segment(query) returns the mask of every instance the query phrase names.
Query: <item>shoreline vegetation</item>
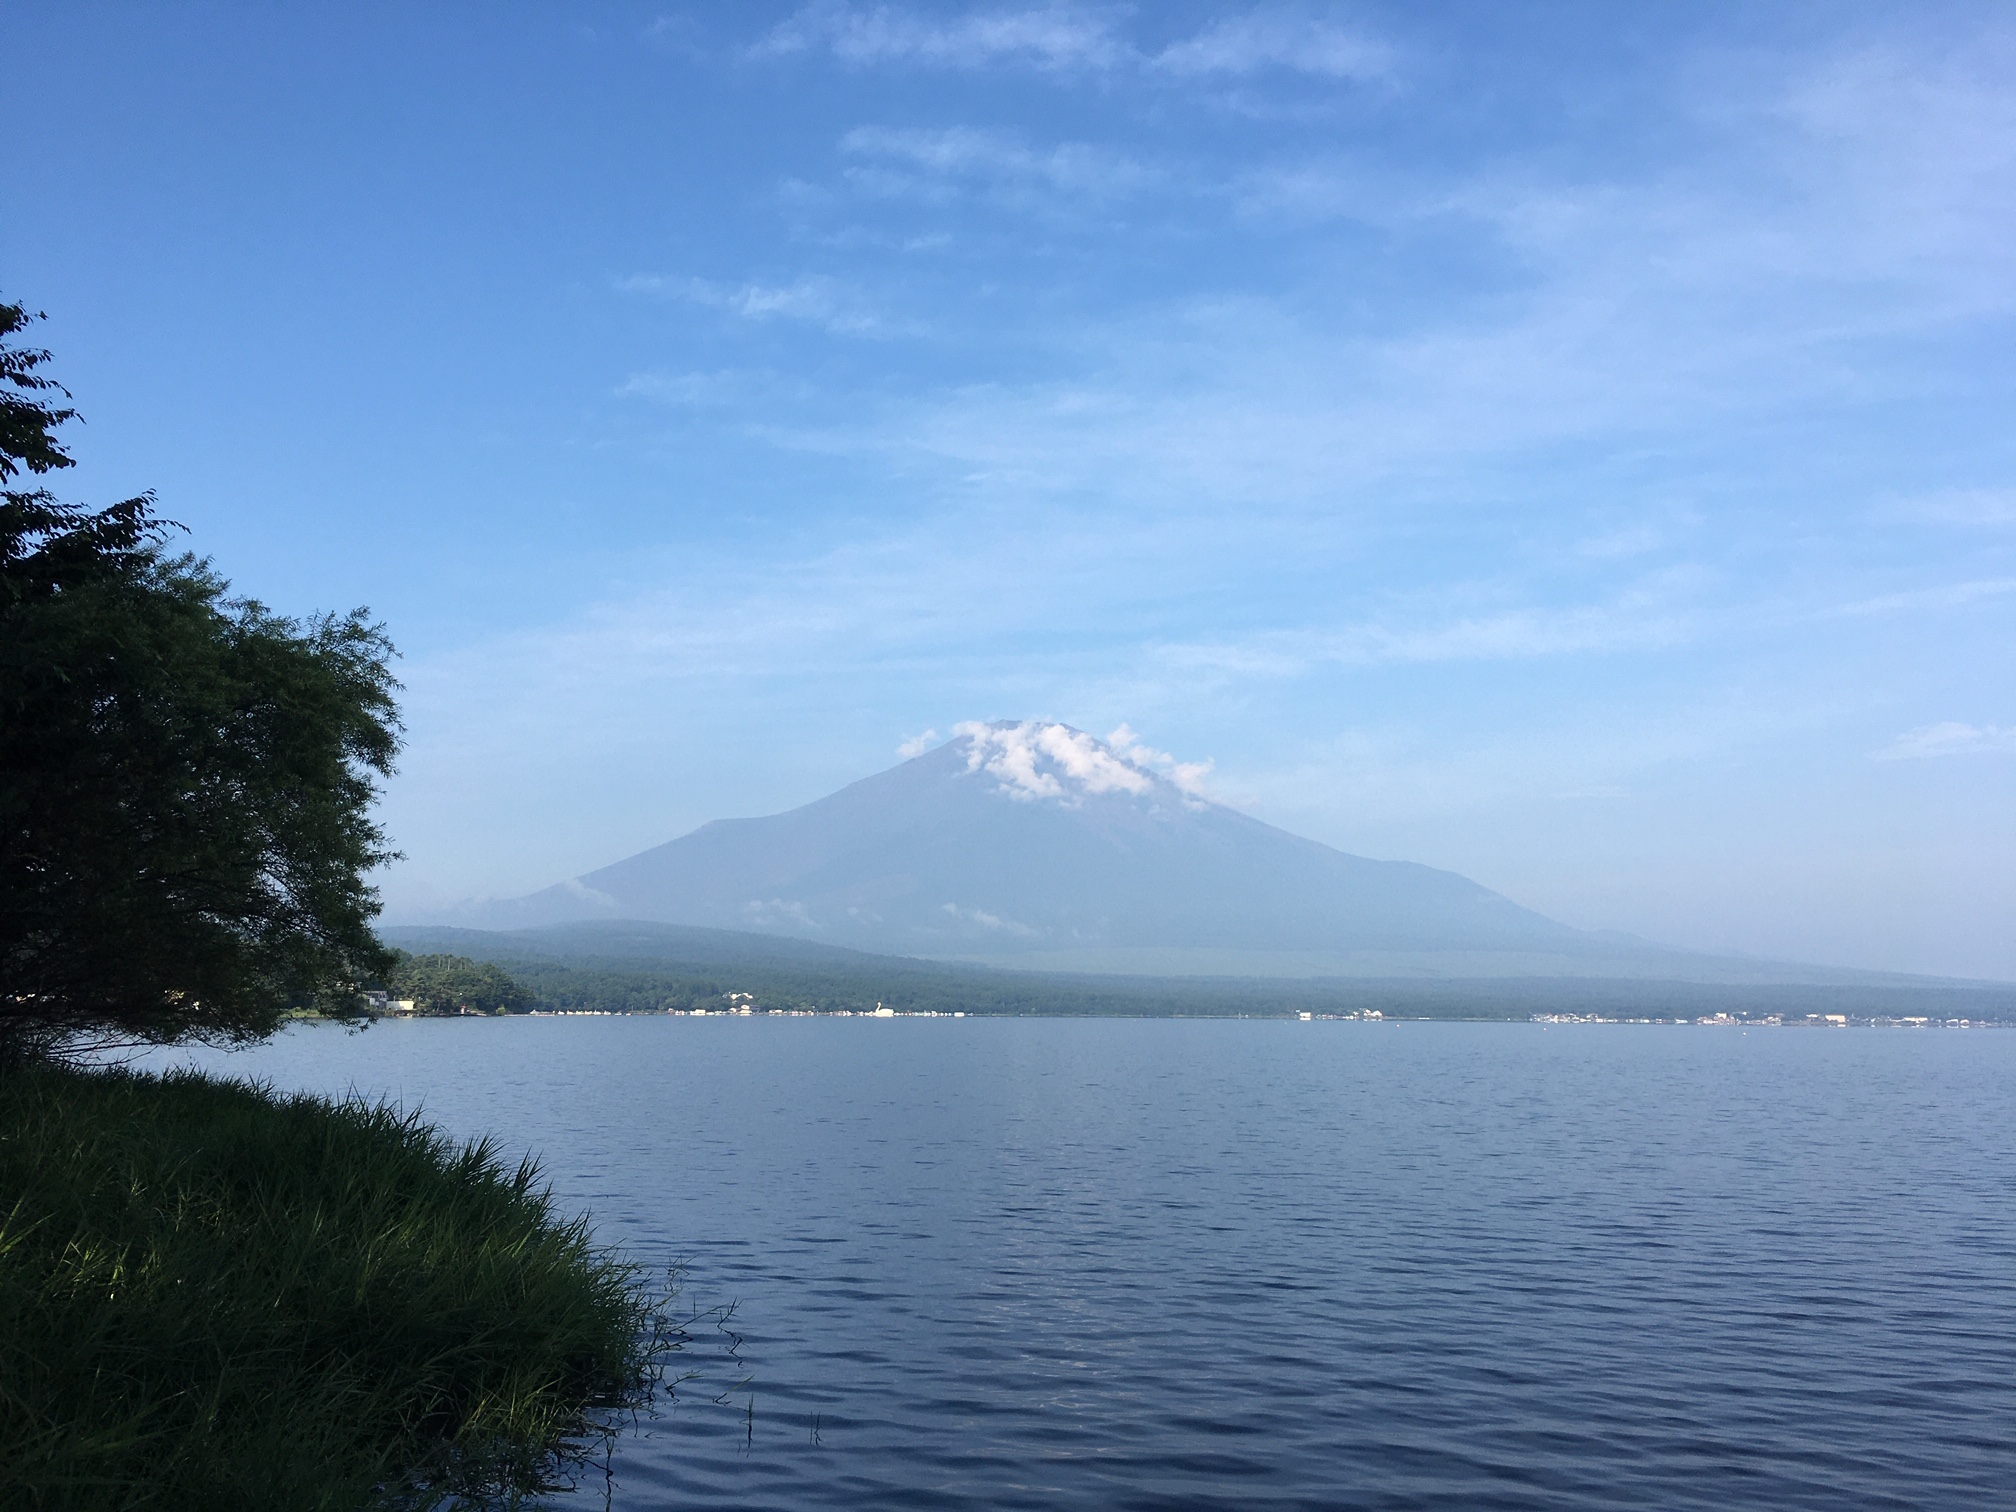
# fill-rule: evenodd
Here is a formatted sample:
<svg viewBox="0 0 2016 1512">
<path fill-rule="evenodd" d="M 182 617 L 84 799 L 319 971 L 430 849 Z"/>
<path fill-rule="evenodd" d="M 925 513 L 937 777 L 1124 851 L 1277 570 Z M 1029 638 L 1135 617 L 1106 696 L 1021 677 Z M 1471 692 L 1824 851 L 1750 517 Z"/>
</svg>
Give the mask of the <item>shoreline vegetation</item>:
<svg viewBox="0 0 2016 1512">
<path fill-rule="evenodd" d="M 739 1008 L 639 1010 L 583 1008 L 534 1008 L 511 1014 L 385 1014 L 395 1020 L 429 1017 L 675 1017 L 978 1018 L 982 1017 L 1232 1019 L 1369 1023 L 1528 1023 L 1553 1026 L 1584 1025 L 1702 1026 L 1752 1028 L 2016 1028 L 2009 1018 L 1812 1014 L 1789 1018 L 1782 1014 L 1736 1015 L 1721 1012 L 1693 1017 L 1634 1017 L 1598 1014 L 1536 1013 L 1525 1017 L 1386 1014 L 1378 1010 L 1349 1013 L 1288 1012 L 1087 1014 L 1081 1013 L 1017 1014 L 935 1010 L 764 1009 L 744 1006 Z M 303 1021 L 318 1017 L 303 1013 Z"/>
<path fill-rule="evenodd" d="M 1963 1027 L 2016 1025 L 2016 988 L 1751 985 L 1591 978 L 1311 979 L 1173 978 L 1066 976 L 867 956 L 854 961 L 805 963 L 728 954 L 687 960 L 565 952 L 533 957 L 520 936 L 485 944 L 471 932 L 457 931 L 454 946 L 474 954 L 403 955 L 372 1006 L 376 1016 L 606 1015 L 907 1017 L 1014 1016 L 1261 1018 L 1383 1022 L 1401 1020 L 1835 1027 Z"/>
<path fill-rule="evenodd" d="M 0 1068 L 0 1354 L 0 1505 L 28 1509 L 350 1509 L 505 1504 L 558 1486 L 603 1443 L 612 1414 L 648 1405 L 682 1335 L 638 1269 L 594 1245 L 585 1218 L 562 1219 L 532 1162 L 508 1166 L 488 1140 L 462 1146 L 387 1104 L 291 1095 L 182 1070 L 164 1075 L 17 1061 Z"/>
<path fill-rule="evenodd" d="M 506 1166 L 491 1142 L 460 1145 L 386 1104 L 288 1095 L 185 1071 L 156 1077 L 91 1063 L 116 1047 L 256 1044 L 300 1012 L 358 1023 L 368 1016 L 367 987 L 401 963 L 373 932 L 380 903 L 367 875 L 395 853 L 371 812 L 401 744 L 391 639 L 365 608 L 291 619 L 236 591 L 205 558 L 172 548 L 181 531 L 146 492 L 99 508 L 61 499 L 44 483 L 75 464 L 58 432 L 77 416 L 46 351 L 17 340 L 40 316 L 0 300 L 0 1509 L 190 1512 L 463 1506 L 536 1494 L 592 1446 L 614 1412 L 647 1404 L 680 1334 L 635 1269 L 592 1243 L 585 1219 L 563 1219 L 533 1165 Z M 512 1003 L 509 978 L 486 977 Z"/>
</svg>

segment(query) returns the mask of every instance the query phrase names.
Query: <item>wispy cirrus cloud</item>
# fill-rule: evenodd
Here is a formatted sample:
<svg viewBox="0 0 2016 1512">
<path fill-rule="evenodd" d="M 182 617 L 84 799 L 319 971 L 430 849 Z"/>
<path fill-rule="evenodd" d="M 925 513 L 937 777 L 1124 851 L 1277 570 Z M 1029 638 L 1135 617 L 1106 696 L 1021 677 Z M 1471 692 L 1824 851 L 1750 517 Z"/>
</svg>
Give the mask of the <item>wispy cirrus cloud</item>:
<svg viewBox="0 0 2016 1512">
<path fill-rule="evenodd" d="M 848 64 L 915 63 L 929 66 L 972 69 L 1000 62 L 1019 63 L 1053 71 L 1105 68 L 1124 57 L 1127 49 L 1115 30 L 1113 12 L 1066 5 L 977 11 L 942 18 L 891 5 L 858 6 L 839 0 L 814 0 L 771 30 L 749 50 L 759 58 L 824 52 Z"/>
<path fill-rule="evenodd" d="M 1127 71 L 1174 80 L 1241 79 L 1273 70 L 1363 83 L 1388 77 L 1396 64 L 1393 47 L 1369 33 L 1297 10 L 1259 9 L 1221 19 L 1194 34 L 1153 50 L 1139 47 L 1119 25 L 1125 13 L 1112 8 L 1058 4 L 1038 7 L 977 9 L 945 17 L 895 5 L 854 5 L 842 0 L 815 0 L 769 31 L 748 50 L 756 58 L 824 53 L 850 65 L 911 64 L 942 68 L 976 69 L 998 64 L 1029 66 L 1051 73 Z"/>
<path fill-rule="evenodd" d="M 1684 602 L 1657 603 L 1646 594 L 1607 604 L 1558 607 L 1521 607 L 1494 614 L 1461 614 L 1407 624 L 1373 621 L 1339 627 L 1268 631 L 1235 640 L 1164 643 L 1155 649 L 1158 658 L 1176 672 L 1293 679 L 1322 666 L 1352 667 L 1519 660 L 1631 651 L 1685 642 L 1697 633 L 1698 610 Z"/>
<path fill-rule="evenodd" d="M 1365 82 L 1389 77 L 1396 63 L 1393 47 L 1367 33 L 1329 21 L 1299 14 L 1258 11 L 1224 19 L 1187 39 L 1172 44 L 1152 57 L 1153 68 L 1178 77 L 1217 76 L 1242 77 L 1273 69 Z"/>
<path fill-rule="evenodd" d="M 710 371 L 691 371 L 680 373 L 646 372 L 632 375 L 615 390 L 620 396 L 646 399 L 669 407 L 702 409 L 741 405 L 774 389 L 774 379 L 734 368 Z"/>
<path fill-rule="evenodd" d="M 1903 733 L 1870 755 L 1877 760 L 1919 760 L 1978 754 L 2016 754 L 2016 726 L 1977 725 L 1956 721 L 1942 721 Z"/>
<path fill-rule="evenodd" d="M 1833 616 L 1854 617 L 1892 614 L 1913 611 L 1959 608 L 2016 594 L 2016 578 L 1974 579 L 1898 591 L 1859 599 L 1835 606 L 1826 612 Z"/>
<path fill-rule="evenodd" d="M 1806 163 L 1815 197 L 1830 222 L 1828 239 L 1801 247 L 1822 275 L 1853 278 L 1871 273 L 1933 275 L 1946 287 L 1952 316 L 1982 307 L 2008 309 L 2012 282 L 2007 248 L 2016 210 L 2011 208 L 2016 169 L 2016 32 L 2003 27 L 1975 36 L 1968 47 L 1942 52 L 1896 41 L 1843 49 L 1801 76 L 1770 105 L 1770 112 L 1813 149 Z"/>
<path fill-rule="evenodd" d="M 1911 498 L 1882 512 L 1899 518 L 1945 525 L 1988 528 L 2016 525 L 2016 489 L 1954 489 Z"/>
<path fill-rule="evenodd" d="M 849 173 L 857 186 L 886 191 L 915 190 L 920 180 L 937 186 L 954 181 L 1009 190 L 1031 187 L 1076 197 L 1109 198 L 1136 192 L 1161 182 L 1167 175 L 1122 152 L 1089 143 L 1062 143 L 1038 149 L 1004 133 L 963 127 L 937 129 L 862 127 L 849 131 L 840 142 L 842 152 L 870 166 Z"/>
<path fill-rule="evenodd" d="M 784 319 L 811 323 L 835 334 L 875 337 L 915 333 L 916 321 L 893 319 L 872 304 L 856 286 L 825 275 L 805 275 L 785 284 L 724 283 L 693 277 L 638 275 L 618 280 L 618 289 L 662 299 L 678 300 L 725 311 L 750 320 Z"/>
<path fill-rule="evenodd" d="M 1860 54 L 1824 57 L 1791 78 L 1769 81 L 1740 111 L 1747 167 L 1736 173 L 1718 124 L 1692 165 L 1632 182 L 1485 169 L 1468 177 L 1392 179 L 1361 159 L 1287 161 L 1213 177 L 1094 143 L 1043 147 L 991 130 L 859 128 L 842 140 L 858 171 L 903 172 L 902 187 L 923 197 L 960 182 L 1010 198 L 1115 196 L 1174 185 L 1206 216 L 1227 208 L 1266 234 L 1320 233 L 1325 222 L 1357 222 L 1394 248 L 1457 248 L 1490 264 L 1501 281 L 1490 297 L 1364 319 L 1365 300 L 1344 284 L 1162 296 L 1159 305 L 1073 313 L 1067 329 L 1017 328 L 1017 342 L 1053 336 L 1072 373 L 914 393 L 904 412 L 864 416 L 846 431 L 776 433 L 787 444 L 941 459 L 964 472 L 1044 487 L 1176 493 L 1195 500 L 1333 498 L 1399 474 L 1567 444 L 1618 446 L 1831 407 L 1871 404 L 1920 382 L 1919 354 L 1966 318 L 2016 310 L 2016 269 L 2003 252 L 2016 232 L 2016 157 L 1974 120 L 2008 116 L 2016 97 L 1972 59 L 1941 57 L 1873 65 Z M 1981 524 L 2006 514 L 2007 494 L 1990 491 L 1945 507 Z M 1918 107 L 1965 116 L 1935 142 L 1911 119 Z M 1928 239 L 1897 228 L 1922 216 L 1943 228 Z"/>
</svg>

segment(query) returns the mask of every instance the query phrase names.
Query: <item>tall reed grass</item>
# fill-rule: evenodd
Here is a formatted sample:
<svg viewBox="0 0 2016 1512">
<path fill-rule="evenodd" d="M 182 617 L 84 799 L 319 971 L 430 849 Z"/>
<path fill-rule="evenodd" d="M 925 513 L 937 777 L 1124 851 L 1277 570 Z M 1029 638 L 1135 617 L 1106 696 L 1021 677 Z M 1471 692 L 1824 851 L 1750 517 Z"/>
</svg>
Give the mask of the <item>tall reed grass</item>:
<svg viewBox="0 0 2016 1512">
<path fill-rule="evenodd" d="M 458 1147 L 414 1117 L 380 1104 L 288 1096 L 184 1071 L 161 1076 L 19 1064 L 0 1068 L 0 1508 L 18 1509 L 337 1509 L 512 1500 L 537 1490 L 593 1441 L 597 1411 L 644 1400 L 676 1335 L 632 1268 L 594 1247 L 584 1220 L 561 1220 L 531 1163 L 508 1167 L 488 1142 Z"/>
</svg>

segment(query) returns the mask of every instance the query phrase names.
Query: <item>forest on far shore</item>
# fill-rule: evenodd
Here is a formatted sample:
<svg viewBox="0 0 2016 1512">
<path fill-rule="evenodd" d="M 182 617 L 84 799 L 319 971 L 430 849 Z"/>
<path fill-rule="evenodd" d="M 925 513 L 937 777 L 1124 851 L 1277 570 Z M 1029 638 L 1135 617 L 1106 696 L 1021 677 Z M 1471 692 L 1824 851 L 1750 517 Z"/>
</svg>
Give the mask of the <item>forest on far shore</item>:
<svg viewBox="0 0 2016 1512">
<path fill-rule="evenodd" d="M 757 1011 L 867 1012 L 882 1004 L 901 1013 L 938 1012 L 1022 1016 L 1287 1017 L 1303 1012 L 1340 1016 L 1376 1012 L 1386 1018 L 1523 1021 L 1543 1012 L 1648 1019 L 1688 1019 L 1725 1012 L 1739 1017 L 1844 1013 L 1859 1019 L 1890 1015 L 1961 1015 L 1977 1020 L 2016 1021 L 2016 992 L 1908 988 L 1733 985 L 1589 978 L 1458 979 L 1153 977 L 1046 974 L 905 958 L 807 961 L 756 957 L 727 961 L 654 960 L 629 956 L 532 957 L 506 937 L 484 959 L 462 954 L 397 952 L 399 964 L 385 979 L 390 997 L 413 999 L 422 1014 L 561 1012 L 658 1013 L 750 1007 Z M 479 949 L 477 932 L 458 932 L 462 950 Z"/>
</svg>

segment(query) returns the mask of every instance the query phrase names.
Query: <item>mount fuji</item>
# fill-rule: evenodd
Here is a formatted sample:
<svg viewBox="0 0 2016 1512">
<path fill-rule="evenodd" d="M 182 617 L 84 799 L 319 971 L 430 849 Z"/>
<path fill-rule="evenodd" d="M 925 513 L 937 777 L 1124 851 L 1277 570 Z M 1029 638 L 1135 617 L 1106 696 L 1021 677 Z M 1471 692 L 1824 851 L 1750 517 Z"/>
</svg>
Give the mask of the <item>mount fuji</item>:
<svg viewBox="0 0 2016 1512">
<path fill-rule="evenodd" d="M 1360 858 L 1276 828 L 1203 796 L 1201 771 L 1139 745 L 1124 728 L 1105 741 L 1058 722 L 961 724 L 947 743 L 800 808 L 770 817 L 713 821 L 678 839 L 528 897 L 485 905 L 462 921 L 502 929 L 617 918 L 785 935 L 859 950 L 1059 970 L 1242 975 L 1696 975 L 1706 959 L 1658 949 L 1626 937 L 1585 932 L 1547 919 L 1462 876 L 1422 865 Z"/>
</svg>

